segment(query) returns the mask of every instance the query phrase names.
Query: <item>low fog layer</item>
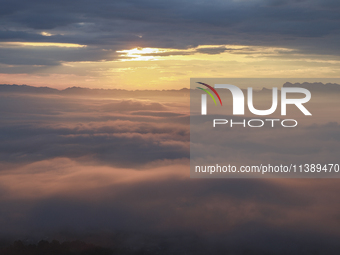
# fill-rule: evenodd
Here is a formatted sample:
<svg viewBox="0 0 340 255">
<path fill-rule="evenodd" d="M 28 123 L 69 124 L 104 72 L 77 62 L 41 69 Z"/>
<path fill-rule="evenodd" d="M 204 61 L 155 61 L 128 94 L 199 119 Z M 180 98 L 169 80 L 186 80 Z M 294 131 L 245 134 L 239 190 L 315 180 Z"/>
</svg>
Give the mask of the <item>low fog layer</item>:
<svg viewBox="0 0 340 255">
<path fill-rule="evenodd" d="M 315 251 L 324 254 L 337 254 L 338 249 L 340 204 L 338 194 L 340 190 L 338 179 L 316 179 L 312 180 L 282 179 L 237 180 L 228 179 L 189 179 L 189 98 L 186 90 L 157 92 L 156 98 L 143 91 L 133 92 L 141 96 L 123 98 L 111 96 L 102 97 L 88 94 L 84 96 L 41 93 L 0 92 L 0 214 L 1 236 L 6 239 L 23 239 L 34 242 L 41 239 L 52 240 L 56 238 L 61 241 L 77 238 L 108 246 L 117 238 L 118 233 L 124 233 L 124 243 L 152 247 L 155 242 L 187 247 L 201 247 L 201 252 L 207 249 L 218 254 L 222 251 L 243 251 L 274 252 L 278 254 L 310 254 Z M 328 141 L 328 153 L 320 154 L 326 157 L 339 154 L 339 120 L 325 121 L 323 125 L 308 124 L 301 133 L 293 134 L 305 137 L 305 144 L 294 145 L 294 136 L 281 145 L 282 154 L 310 156 L 326 148 L 317 148 L 319 138 Z M 243 137 L 244 153 L 251 153 L 251 144 L 259 144 L 260 140 L 255 137 Z M 263 153 L 277 150 L 274 143 L 273 148 L 261 147 Z M 233 144 L 233 132 L 229 141 Z M 231 148 L 228 156 L 233 157 Z"/>
</svg>

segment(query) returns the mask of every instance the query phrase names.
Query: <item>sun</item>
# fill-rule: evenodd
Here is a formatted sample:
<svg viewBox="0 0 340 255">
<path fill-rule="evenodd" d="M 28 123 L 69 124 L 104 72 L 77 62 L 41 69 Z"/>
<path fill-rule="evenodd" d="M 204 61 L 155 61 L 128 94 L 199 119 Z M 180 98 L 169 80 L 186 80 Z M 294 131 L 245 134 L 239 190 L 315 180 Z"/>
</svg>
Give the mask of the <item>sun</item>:
<svg viewBox="0 0 340 255">
<path fill-rule="evenodd" d="M 117 51 L 117 53 L 122 53 L 120 56 L 122 57 L 121 61 L 143 61 L 158 60 L 157 57 L 150 55 L 151 54 L 159 53 L 163 52 L 163 51 L 157 48 L 134 48 L 130 50 L 125 50 Z"/>
</svg>

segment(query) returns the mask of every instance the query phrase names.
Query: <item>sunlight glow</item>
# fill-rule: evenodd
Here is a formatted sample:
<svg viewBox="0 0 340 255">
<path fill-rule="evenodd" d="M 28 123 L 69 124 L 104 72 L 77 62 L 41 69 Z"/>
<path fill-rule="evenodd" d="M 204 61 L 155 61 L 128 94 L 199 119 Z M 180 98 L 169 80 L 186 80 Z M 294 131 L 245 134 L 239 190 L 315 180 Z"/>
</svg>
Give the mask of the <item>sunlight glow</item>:
<svg viewBox="0 0 340 255">
<path fill-rule="evenodd" d="M 142 56 L 146 54 L 158 53 L 161 51 L 157 48 L 135 48 L 130 50 L 126 50 L 116 51 L 119 53 L 124 53 L 119 56 L 123 57 L 125 58 L 120 60 L 122 61 L 142 61 L 155 60 L 157 59 L 153 56 Z"/>
<path fill-rule="evenodd" d="M 333 56 L 304 54 L 293 48 L 271 47 L 252 45 L 201 45 L 184 49 L 165 48 L 137 47 L 131 49 L 125 48 L 116 51 L 116 55 L 110 55 L 110 60 L 90 61 L 61 61 L 59 65 L 50 66 L 48 70 L 49 75 L 45 75 L 46 69 L 36 64 L 16 66 L 16 73 L 0 73 L 1 83 L 29 84 L 37 86 L 52 86 L 58 88 L 64 88 L 72 86 L 79 86 L 95 88 L 144 89 L 179 89 L 188 86 L 188 82 L 191 77 L 232 77 L 255 78 L 291 77 L 295 78 L 308 77 L 314 78 L 327 77 L 339 77 L 339 59 Z M 50 48 L 69 51 L 73 49 L 77 50 L 86 45 L 59 43 L 7 42 L 0 42 L 0 49 L 10 48 L 14 49 L 41 50 L 44 54 L 49 52 Z M 9 65 L 0 64 L 4 68 L 13 68 Z M 109 50 L 107 54 L 113 54 Z M 31 73 L 34 67 L 35 73 Z"/>
<path fill-rule="evenodd" d="M 121 53 L 119 61 L 149 61 L 170 59 L 175 60 L 186 60 L 201 59 L 210 60 L 215 59 L 216 61 L 216 56 L 220 56 L 218 58 L 227 54 L 234 54 L 238 55 L 238 59 L 243 55 L 261 56 L 278 55 L 284 53 L 289 53 L 294 50 L 288 48 L 270 47 L 253 46 L 235 45 L 200 45 L 192 48 L 184 49 L 154 48 L 135 48 L 128 50 L 124 50 L 116 51 L 117 53 Z"/>
<path fill-rule="evenodd" d="M 45 33 L 44 31 L 40 33 L 41 35 L 46 36 L 52 36 L 53 34 L 46 32 Z"/>
</svg>

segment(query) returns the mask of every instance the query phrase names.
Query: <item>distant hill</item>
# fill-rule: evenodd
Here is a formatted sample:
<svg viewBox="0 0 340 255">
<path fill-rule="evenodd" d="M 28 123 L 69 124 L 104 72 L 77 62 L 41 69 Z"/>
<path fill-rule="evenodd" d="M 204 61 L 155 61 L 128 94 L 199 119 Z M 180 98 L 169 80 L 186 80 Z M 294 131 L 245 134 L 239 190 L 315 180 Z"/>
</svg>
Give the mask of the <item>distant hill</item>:
<svg viewBox="0 0 340 255">
<path fill-rule="evenodd" d="M 18 85 L 0 84 L 0 93 L 10 93 L 33 94 L 44 94 L 69 96 L 80 96 L 103 97 L 147 97 L 172 96 L 176 97 L 183 96 L 190 96 L 190 89 L 184 88 L 177 90 L 136 90 L 110 89 L 94 89 L 78 87 L 71 87 L 61 90 L 56 89 L 47 87 L 37 87 L 26 85 Z M 340 93 L 340 84 L 330 83 L 325 84 L 321 83 L 294 83 L 286 82 L 282 87 L 300 87 L 305 88 L 313 92 Z M 254 92 L 266 92 L 271 93 L 271 89 L 263 88 L 262 90 Z M 246 89 L 241 89 L 245 92 L 246 92 Z"/>
<path fill-rule="evenodd" d="M 328 83 L 324 84 L 319 82 L 320 83 L 310 83 L 306 82 L 302 83 L 295 83 L 293 84 L 289 82 L 287 82 L 282 86 L 285 87 L 298 87 L 305 88 L 311 91 L 326 92 L 340 92 L 340 85 L 335 83 Z"/>
<path fill-rule="evenodd" d="M 0 84 L 0 92 L 10 92 L 27 93 L 31 93 L 38 94 L 36 93 L 43 94 L 56 94 L 60 92 L 58 89 L 51 88 L 47 87 L 37 87 L 25 85 L 14 85 L 4 84 Z"/>
<path fill-rule="evenodd" d="M 61 90 L 56 89 L 47 87 L 37 87 L 26 85 L 18 85 L 0 84 L 0 93 L 10 93 L 33 94 L 45 94 L 60 95 L 85 96 L 110 97 L 141 97 L 166 96 L 189 96 L 190 90 L 185 88 L 178 90 L 134 90 L 134 91 L 118 89 L 94 89 L 78 87 L 71 87 Z"/>
</svg>

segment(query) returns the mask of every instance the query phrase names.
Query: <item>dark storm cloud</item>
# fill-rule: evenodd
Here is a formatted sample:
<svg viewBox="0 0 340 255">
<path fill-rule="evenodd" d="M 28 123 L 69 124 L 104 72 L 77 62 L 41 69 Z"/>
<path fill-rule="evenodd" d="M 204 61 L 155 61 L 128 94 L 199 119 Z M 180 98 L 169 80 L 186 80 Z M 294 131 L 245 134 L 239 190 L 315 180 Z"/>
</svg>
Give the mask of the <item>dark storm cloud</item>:
<svg viewBox="0 0 340 255">
<path fill-rule="evenodd" d="M 148 0 L 134 1 L 30 1 L 16 0 L 16 1 L 2 1 L 0 31 L 0 37 L 2 41 L 47 41 L 71 43 L 90 45 L 105 49 L 120 50 L 135 47 L 161 47 L 181 49 L 199 45 L 239 44 L 292 47 L 306 53 L 339 54 L 339 47 L 338 43 L 340 22 L 339 15 L 340 4 L 335 1 L 244 1 L 160 1 Z M 79 57 L 71 55 L 70 56 L 54 57 L 52 62 L 65 61 L 80 61 Z M 99 49 L 96 57 L 86 55 L 82 58 L 90 60 L 102 59 Z M 52 36 L 40 36 L 41 31 L 51 32 Z M 212 52 L 203 49 L 199 52 L 211 54 Z M 213 48 L 213 55 L 223 51 L 218 51 Z"/>
<path fill-rule="evenodd" d="M 0 39 L 3 41 L 14 41 L 18 40 L 27 41 L 35 41 L 33 40 L 39 41 L 43 41 L 45 37 L 39 34 L 26 32 L 24 31 L 17 31 L 5 30 L 1 30 L 0 33 Z"/>
<path fill-rule="evenodd" d="M 224 47 L 218 47 L 216 48 L 205 48 L 197 49 L 197 52 L 201 53 L 210 54 L 219 54 L 224 52 L 228 49 Z"/>
<path fill-rule="evenodd" d="M 74 49 L 72 48 L 67 48 L 45 47 L 43 49 L 31 48 L 0 48 L 0 63 L 10 65 L 59 65 L 61 61 L 73 62 L 74 61 L 94 61 L 107 60 L 113 58 L 108 53 L 95 48 L 86 48 L 88 47 Z"/>
</svg>

